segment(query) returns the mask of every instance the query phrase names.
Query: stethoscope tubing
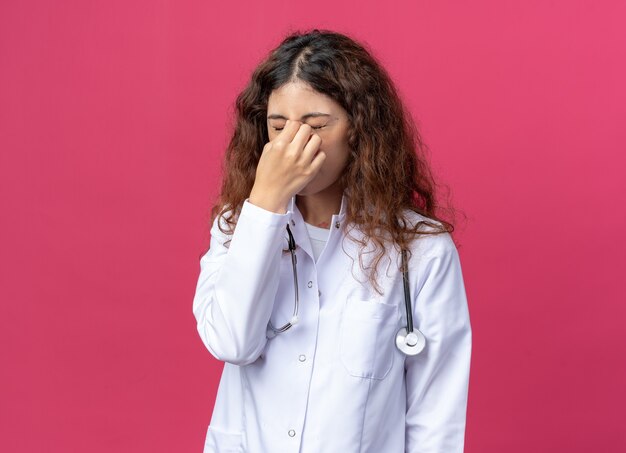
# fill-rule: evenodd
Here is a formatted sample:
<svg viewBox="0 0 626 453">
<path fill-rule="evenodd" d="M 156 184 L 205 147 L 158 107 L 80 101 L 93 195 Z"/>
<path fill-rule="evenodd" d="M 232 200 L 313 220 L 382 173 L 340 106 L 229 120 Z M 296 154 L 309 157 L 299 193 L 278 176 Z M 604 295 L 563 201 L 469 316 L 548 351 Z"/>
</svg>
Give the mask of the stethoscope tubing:
<svg viewBox="0 0 626 453">
<path fill-rule="evenodd" d="M 295 294 L 294 310 L 291 321 L 288 322 L 279 328 L 275 328 L 269 320 L 268 325 L 273 333 L 276 334 L 284 332 L 297 323 L 299 307 L 299 295 L 297 273 L 297 257 L 295 253 L 296 245 L 293 235 L 288 224 L 287 226 L 289 250 L 291 253 Z"/>
<path fill-rule="evenodd" d="M 409 332 L 413 331 L 413 322 L 411 302 L 409 285 L 408 270 L 406 262 L 406 250 L 402 249 L 401 251 L 402 257 L 403 281 L 404 290 L 404 294 L 407 322 L 407 331 Z"/>
</svg>

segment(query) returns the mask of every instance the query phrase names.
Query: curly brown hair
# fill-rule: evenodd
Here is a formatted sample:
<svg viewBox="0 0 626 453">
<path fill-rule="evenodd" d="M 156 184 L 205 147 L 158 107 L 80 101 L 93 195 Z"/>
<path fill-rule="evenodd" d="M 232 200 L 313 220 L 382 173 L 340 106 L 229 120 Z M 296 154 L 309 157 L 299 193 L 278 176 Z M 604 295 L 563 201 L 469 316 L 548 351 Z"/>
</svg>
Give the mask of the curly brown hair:
<svg viewBox="0 0 626 453">
<path fill-rule="evenodd" d="M 308 32 L 292 32 L 256 67 L 248 84 L 237 97 L 234 131 L 222 162 L 223 180 L 218 198 L 211 210 L 211 225 L 218 215 L 229 226 L 225 229 L 217 222 L 223 234 L 232 235 L 244 201 L 249 197 L 255 180 L 256 168 L 265 144 L 269 141 L 266 119 L 268 99 L 272 91 L 290 82 L 304 82 L 315 90 L 332 98 L 349 113 L 348 141 L 351 154 L 339 181 L 348 199 L 344 225 L 358 225 L 366 240 L 353 239 L 360 244 L 359 261 L 363 269 L 361 254 L 369 238 L 375 243 L 375 250 L 379 250 L 369 274 L 369 281 L 378 293 L 382 294 L 376 281 L 378 264 L 385 254 L 385 242 L 390 238 L 393 245 L 410 252 L 409 243 L 418 236 L 453 232 L 455 226 L 437 215 L 442 207 L 437 204 L 436 183 L 426 157 L 427 148 L 385 69 L 376 60 L 368 47 L 341 33 L 326 30 L 314 29 Z M 409 216 L 412 211 L 428 218 L 414 223 Z"/>
</svg>

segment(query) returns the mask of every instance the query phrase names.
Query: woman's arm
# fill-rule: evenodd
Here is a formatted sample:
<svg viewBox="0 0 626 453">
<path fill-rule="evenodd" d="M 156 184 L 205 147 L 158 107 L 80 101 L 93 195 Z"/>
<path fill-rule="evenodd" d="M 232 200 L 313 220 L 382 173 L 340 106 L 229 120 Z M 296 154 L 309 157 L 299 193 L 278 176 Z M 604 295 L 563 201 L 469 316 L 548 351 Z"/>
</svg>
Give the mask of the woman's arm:
<svg viewBox="0 0 626 453">
<path fill-rule="evenodd" d="M 229 238 L 220 231 L 217 225 L 219 217 L 214 220 L 211 230 L 210 248 L 200 261 L 201 268 L 193 304 L 193 312 L 197 322 L 197 329 L 204 344 L 215 358 L 238 365 L 245 365 L 256 360 L 263 350 L 267 341 L 266 330 L 279 284 L 280 262 L 286 226 L 291 216 L 291 211 L 282 214 L 266 210 L 245 200 L 228 248 L 223 243 Z"/>
<path fill-rule="evenodd" d="M 472 337 L 468 307 L 458 252 L 449 234 L 435 236 L 436 247 L 429 251 L 429 256 L 419 257 L 422 261 L 416 266 L 417 278 L 422 284 L 414 300 L 413 310 L 416 324 L 426 337 L 427 346 L 419 355 L 407 357 L 405 362 L 407 395 L 405 452 L 410 453 L 461 453 L 464 448 L 464 442 Z"/>
</svg>

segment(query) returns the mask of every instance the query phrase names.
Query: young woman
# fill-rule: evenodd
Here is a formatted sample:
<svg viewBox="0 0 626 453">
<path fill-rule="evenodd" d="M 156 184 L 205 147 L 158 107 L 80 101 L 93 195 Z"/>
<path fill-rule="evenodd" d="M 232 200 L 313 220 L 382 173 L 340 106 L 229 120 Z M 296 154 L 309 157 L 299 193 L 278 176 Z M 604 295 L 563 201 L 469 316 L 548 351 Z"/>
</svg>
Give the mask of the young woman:
<svg viewBox="0 0 626 453">
<path fill-rule="evenodd" d="M 366 49 L 349 37 L 335 32 L 314 30 L 290 35 L 256 68 L 248 85 L 237 98 L 235 130 L 225 155 L 224 176 L 219 200 L 213 208 L 210 247 L 202 257 L 193 308 L 201 340 L 213 356 L 225 363 L 203 452 L 397 453 L 402 452 L 456 453 L 463 451 L 471 349 L 471 328 L 459 256 L 451 235 L 453 225 L 437 217 L 434 184 L 418 134 L 386 72 Z"/>
</svg>

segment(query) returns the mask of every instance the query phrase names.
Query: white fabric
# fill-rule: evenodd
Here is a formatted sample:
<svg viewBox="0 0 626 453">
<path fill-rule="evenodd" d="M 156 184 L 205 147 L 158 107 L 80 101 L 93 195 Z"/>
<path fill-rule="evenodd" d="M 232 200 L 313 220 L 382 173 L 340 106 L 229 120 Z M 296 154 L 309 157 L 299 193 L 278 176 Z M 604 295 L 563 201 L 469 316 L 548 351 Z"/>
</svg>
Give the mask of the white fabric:
<svg viewBox="0 0 626 453">
<path fill-rule="evenodd" d="M 317 262 L 318 259 L 327 242 L 327 240 L 329 233 L 329 229 L 322 228 L 308 223 L 304 222 L 306 228 L 311 242 L 312 249 L 314 256 L 314 260 Z"/>
<path fill-rule="evenodd" d="M 414 324 L 425 334 L 427 345 L 418 356 L 407 357 L 395 347 L 396 331 L 407 324 L 399 252 L 391 246 L 378 268 L 378 281 L 385 294 L 380 297 L 367 282 L 367 273 L 359 268 L 358 245 L 344 237 L 342 230 L 347 200 L 344 193 L 340 213 L 333 216 L 326 247 L 316 264 L 304 221 L 293 196 L 287 213 L 275 213 L 245 201 L 228 249 L 223 245 L 227 237 L 212 223 L 210 250 L 200 259 L 200 273 L 192 306 L 200 338 L 212 356 L 225 362 L 203 452 L 293 453 L 418 453 L 458 453 L 463 452 L 472 337 L 468 308 L 458 252 L 449 233 L 426 236 L 412 242 L 409 275 Z M 287 223 L 296 239 L 300 313 L 298 324 L 270 339 L 265 334 L 269 318 L 277 328 L 290 320 L 295 306 L 291 257 L 287 249 Z M 375 254 L 362 255 L 367 269 Z M 412 222 L 424 218 L 409 212 Z M 356 228 L 349 234 L 364 238 Z"/>
</svg>

